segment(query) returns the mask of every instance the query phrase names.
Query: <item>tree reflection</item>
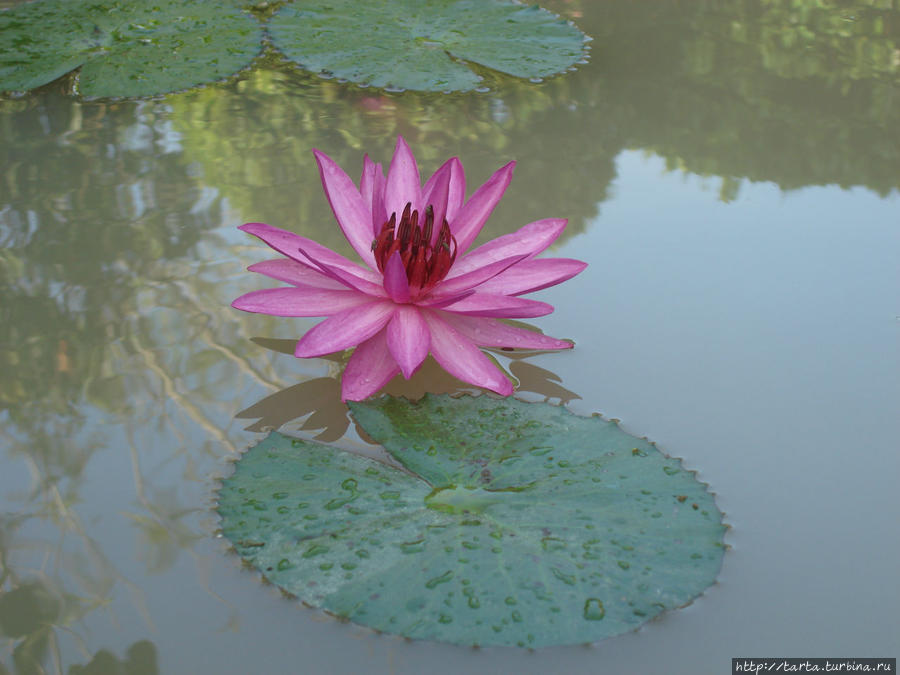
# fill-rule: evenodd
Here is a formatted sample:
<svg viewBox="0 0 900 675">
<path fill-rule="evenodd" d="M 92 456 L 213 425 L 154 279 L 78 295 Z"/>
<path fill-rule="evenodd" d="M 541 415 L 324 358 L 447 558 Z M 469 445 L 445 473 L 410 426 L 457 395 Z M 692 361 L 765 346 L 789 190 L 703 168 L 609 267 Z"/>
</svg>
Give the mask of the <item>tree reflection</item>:
<svg viewBox="0 0 900 675">
<path fill-rule="evenodd" d="M 881 195 L 900 188 L 900 37 L 900 9 L 896 2 L 827 0 L 695 2 L 592 3 L 575 1 L 553 4 L 558 11 L 580 12 L 579 24 L 595 38 L 594 59 L 607 77 L 597 80 L 604 99 L 610 101 L 608 122 L 620 130 L 622 147 L 647 149 L 666 157 L 669 168 L 723 177 L 722 198 L 734 198 L 737 178 L 774 182 L 786 190 L 815 185 L 865 186 Z M 589 73 L 577 72 L 571 78 L 590 88 Z"/>
<path fill-rule="evenodd" d="M 450 156 L 460 155 L 466 170 L 469 194 L 494 171 L 512 158 L 518 162 L 510 191 L 486 226 L 485 237 L 494 237 L 544 217 L 568 217 L 570 222 L 562 240 L 585 229 L 615 172 L 613 161 L 620 147 L 606 145 L 604 129 L 595 123 L 603 118 L 587 106 L 571 106 L 575 94 L 566 78 L 556 78 L 540 89 L 528 83 L 508 82 L 494 94 L 484 96 L 380 93 L 342 85 L 276 66 L 245 73 L 237 83 L 218 85 L 171 98 L 174 124 L 184 135 L 185 155 L 202 166 L 203 181 L 218 188 L 246 220 L 266 222 L 302 233 L 342 253 L 353 255 L 327 207 L 311 148 L 323 149 L 357 180 L 365 152 L 388 167 L 398 133 L 404 135 L 413 148 L 426 176 Z M 592 176 L 590 189 L 585 189 L 585 175 Z"/>
<path fill-rule="evenodd" d="M 82 666 L 74 665 L 69 668 L 68 675 L 158 675 L 159 671 L 157 663 L 156 646 L 147 640 L 142 640 L 135 643 L 128 648 L 124 659 L 120 660 L 107 650 L 100 650 L 93 657 L 90 662 Z"/>
<path fill-rule="evenodd" d="M 114 407 L 122 386 L 113 373 L 102 372 L 103 359 L 93 346 L 112 343 L 123 336 L 123 319 L 136 310 L 135 300 L 140 284 L 160 258 L 170 258 L 189 250 L 212 224 L 211 214 L 191 212 L 202 189 L 189 179 L 177 153 L 177 138 L 155 109 L 138 103 L 115 106 L 67 104 L 45 105 L 41 99 L 28 99 L 19 114 L 1 116 L 5 141 L 0 149 L 0 165 L 6 167 L 0 187 L 0 247 L 0 283 L 5 299 L 0 311 L 0 359 L 3 383 L 0 404 L 17 423 L 30 414 L 65 413 L 86 381 Z M 38 399 L 42 402 L 37 411 L 30 403 Z M 42 392 L 52 393 L 53 400 L 46 400 Z"/>
<path fill-rule="evenodd" d="M 6 643 L 15 673 L 64 672 L 58 634 L 62 631 L 88 652 L 75 628 L 88 613 L 109 604 L 120 586 L 131 595 L 135 611 L 146 616 L 140 588 L 120 572 L 80 509 L 90 464 L 111 450 L 110 420 L 123 425 L 128 439 L 141 418 L 159 421 L 159 410 L 140 409 L 142 394 L 158 391 L 160 379 L 172 379 L 164 370 L 153 370 L 156 353 L 172 336 L 163 322 L 146 317 L 168 304 L 186 305 L 172 285 L 185 274 L 171 263 L 194 249 L 219 218 L 216 200 L 191 176 L 163 104 L 81 104 L 47 95 L 6 102 L 0 122 L 0 288 L 4 299 L 0 307 L 0 439 L 4 451 L 2 479 L 7 486 L 0 509 L 14 509 L 15 516 L 2 517 L 0 533 L 0 644 Z M 187 519 L 197 509 L 179 506 L 185 495 L 157 487 L 142 474 L 140 457 L 131 442 L 137 510 L 127 514 L 136 525 L 149 573 L 162 573 L 199 535 Z M 138 643 L 121 664 L 125 672 L 156 672 L 155 659 L 146 660 L 148 643 Z M 98 652 L 80 672 L 109 672 L 112 655 Z M 24 468 L 31 477 L 12 483 L 17 468 Z M 131 666 L 139 658 L 145 670 Z"/>
<path fill-rule="evenodd" d="M 895 130 L 900 122 L 900 10 L 893 3 L 865 2 L 774 1 L 598 3 L 558 0 L 550 8 L 573 17 L 595 38 L 591 65 L 536 86 L 507 79 L 492 79 L 490 94 L 461 96 L 379 93 L 322 80 L 276 64 L 244 74 L 239 81 L 172 97 L 174 124 L 184 135 L 185 154 L 202 167 L 203 180 L 221 190 L 246 220 L 264 221 L 297 231 L 340 251 L 351 253 L 328 210 L 309 149 L 323 148 L 355 177 L 364 153 L 387 162 L 397 133 L 407 137 L 428 171 L 453 153 L 463 157 L 472 185 L 509 158 L 520 160 L 510 190 L 485 232 L 494 237 L 540 217 L 565 216 L 571 220 L 564 237 L 581 232 L 597 211 L 615 177 L 614 159 L 624 149 L 645 148 L 666 157 L 669 168 L 722 177 L 722 199 L 734 199 L 741 178 L 775 182 L 785 190 L 818 184 L 863 185 L 883 195 L 900 185 L 900 142 Z"/>
</svg>

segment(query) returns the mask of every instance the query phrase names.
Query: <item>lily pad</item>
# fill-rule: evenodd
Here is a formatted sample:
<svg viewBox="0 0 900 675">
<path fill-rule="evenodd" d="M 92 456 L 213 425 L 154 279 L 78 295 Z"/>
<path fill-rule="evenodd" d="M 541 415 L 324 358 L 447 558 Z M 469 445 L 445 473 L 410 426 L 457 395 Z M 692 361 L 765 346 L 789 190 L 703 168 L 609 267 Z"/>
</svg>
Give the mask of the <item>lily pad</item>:
<svg viewBox="0 0 900 675">
<path fill-rule="evenodd" d="M 427 396 L 417 403 L 389 397 L 351 405 L 355 420 L 406 468 L 406 472 L 349 452 L 272 433 L 240 459 L 220 490 L 218 506 L 223 532 L 239 554 L 278 586 L 312 606 L 386 633 L 467 645 L 513 645 L 532 647 L 590 642 L 629 631 L 663 611 L 687 604 L 714 581 L 722 561 L 724 525 L 711 493 L 678 460 L 664 456 L 653 444 L 624 433 L 614 422 L 577 416 L 562 407 L 483 397 Z"/>
<path fill-rule="evenodd" d="M 537 6 L 527 6 L 508 0 L 375 0 L 363 3 L 352 0 L 312 1 L 299 6 L 285 5 L 270 19 L 269 28 L 275 45 L 289 58 L 308 70 L 373 87 L 430 91 L 466 91 L 478 87 L 481 78 L 463 62 L 470 62 L 522 78 L 541 78 L 562 72 L 584 58 L 586 37 L 576 26 Z"/>
<path fill-rule="evenodd" d="M 106 2 L 59 0 L 38 0 L 0 12 L 0 91 L 27 90 L 50 82 L 80 66 L 79 91 L 89 97 L 127 97 L 153 95 L 187 88 L 226 77 L 249 65 L 261 49 L 262 28 L 257 20 L 224 0 L 114 0 Z"/>
</svg>

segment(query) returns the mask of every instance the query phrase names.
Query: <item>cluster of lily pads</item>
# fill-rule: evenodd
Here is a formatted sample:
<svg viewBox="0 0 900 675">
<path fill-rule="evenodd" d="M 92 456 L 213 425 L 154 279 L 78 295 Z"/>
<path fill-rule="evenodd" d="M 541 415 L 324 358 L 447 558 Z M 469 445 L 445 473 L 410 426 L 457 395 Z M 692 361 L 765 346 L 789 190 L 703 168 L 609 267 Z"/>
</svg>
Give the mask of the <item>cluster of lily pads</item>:
<svg viewBox="0 0 900 675">
<path fill-rule="evenodd" d="M 563 72 L 585 58 L 586 36 L 571 23 L 539 7 L 522 5 L 512 0 L 411 0 L 361 3 L 350 0 L 280 4 L 265 22 L 233 0 L 104 0 L 96 2 L 72 2 L 68 0 L 37 0 L 0 12 L 0 91 L 23 91 L 42 86 L 78 68 L 77 92 L 86 97 L 137 97 L 167 93 L 226 78 L 251 64 L 263 49 L 265 38 L 287 59 L 315 73 L 373 87 L 430 91 L 464 91 L 478 88 L 482 79 L 469 65 L 473 64 L 523 78 L 542 78 Z"/>
</svg>

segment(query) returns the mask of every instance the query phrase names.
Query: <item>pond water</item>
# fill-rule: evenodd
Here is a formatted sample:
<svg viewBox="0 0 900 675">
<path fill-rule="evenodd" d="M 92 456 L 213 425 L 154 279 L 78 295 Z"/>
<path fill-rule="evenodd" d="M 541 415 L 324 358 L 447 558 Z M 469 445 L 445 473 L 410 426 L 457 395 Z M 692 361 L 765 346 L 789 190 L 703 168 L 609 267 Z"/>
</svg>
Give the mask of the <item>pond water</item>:
<svg viewBox="0 0 900 675">
<path fill-rule="evenodd" d="M 66 95 L 65 80 L 0 106 L 0 673 L 58 673 L 91 661 L 98 673 L 351 673 L 488 672 L 721 673 L 735 656 L 897 656 L 898 580 L 900 330 L 900 7 L 895 3 L 610 3 L 561 0 L 549 6 L 578 22 L 594 39 L 590 64 L 540 85 L 489 78 L 491 92 L 456 96 L 388 94 L 306 76 L 270 61 L 228 83 L 145 101 L 80 101 Z M 267 428 L 359 445 L 338 394 L 338 364 L 326 359 L 298 360 L 283 352 L 315 321 L 243 314 L 228 307 L 236 296 L 267 284 L 243 268 L 269 256 L 265 247 L 235 229 L 244 221 L 262 221 L 298 232 L 351 255 L 327 207 L 310 150 L 319 147 L 355 175 L 365 152 L 385 162 L 399 133 L 405 136 L 428 173 L 449 156 L 460 155 L 473 186 L 510 159 L 518 160 L 515 178 L 483 234 L 490 238 L 546 216 L 569 217 L 569 227 L 551 254 L 587 260 L 590 267 L 573 281 L 537 294 L 557 311 L 533 322 L 547 333 L 577 341 L 571 353 L 537 355 L 514 363 L 525 398 L 567 402 L 578 413 L 601 412 L 683 460 L 713 490 L 731 528 L 720 580 L 695 602 L 631 633 L 587 647 L 475 650 L 381 636 L 297 605 L 243 567 L 217 533 L 214 490 L 234 459 Z M 443 391 L 460 386 L 427 367 L 399 392 Z"/>
</svg>

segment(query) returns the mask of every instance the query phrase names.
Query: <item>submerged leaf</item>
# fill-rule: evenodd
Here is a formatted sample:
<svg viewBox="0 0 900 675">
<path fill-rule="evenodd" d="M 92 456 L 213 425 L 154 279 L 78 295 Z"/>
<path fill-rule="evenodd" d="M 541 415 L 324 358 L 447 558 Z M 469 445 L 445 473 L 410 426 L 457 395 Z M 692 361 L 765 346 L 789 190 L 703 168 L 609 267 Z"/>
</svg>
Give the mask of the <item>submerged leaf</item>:
<svg viewBox="0 0 900 675">
<path fill-rule="evenodd" d="M 274 583 L 311 605 L 384 632 L 467 645 L 514 645 L 532 647 L 590 642 L 631 630 L 661 612 L 690 602 L 713 582 L 722 562 L 724 526 L 711 494 L 675 459 L 667 458 L 650 443 L 626 434 L 614 422 L 579 417 L 560 407 L 481 397 L 427 396 L 418 403 L 387 397 L 371 402 L 350 404 L 357 420 L 409 473 L 357 455 L 273 433 L 243 456 L 218 495 L 223 531 L 238 552 Z"/>
<path fill-rule="evenodd" d="M 276 46 L 289 58 L 310 71 L 344 79 L 367 86 L 428 91 L 464 91 L 476 88 L 482 79 L 461 61 L 474 63 L 518 77 L 541 78 L 563 72 L 584 57 L 585 35 L 572 24 L 537 6 L 527 6 L 506 0 L 413 0 L 358 2 L 351 0 L 330 0 L 326 2 L 305 2 L 300 6 L 284 5 L 270 21 L 269 28 Z"/>
<path fill-rule="evenodd" d="M 0 90 L 26 90 L 46 84 L 80 66 L 79 90 L 82 94 L 93 97 L 144 96 L 179 90 L 226 77 L 249 65 L 261 48 L 262 29 L 257 20 L 224 0 L 152 0 L 116 0 L 100 3 L 59 0 L 37 0 L 0 13 Z"/>
</svg>

